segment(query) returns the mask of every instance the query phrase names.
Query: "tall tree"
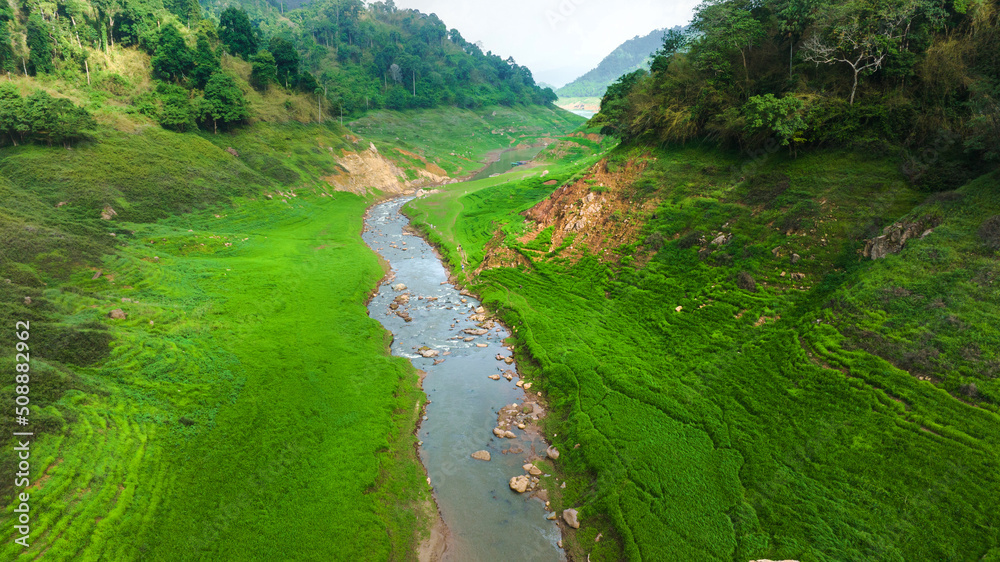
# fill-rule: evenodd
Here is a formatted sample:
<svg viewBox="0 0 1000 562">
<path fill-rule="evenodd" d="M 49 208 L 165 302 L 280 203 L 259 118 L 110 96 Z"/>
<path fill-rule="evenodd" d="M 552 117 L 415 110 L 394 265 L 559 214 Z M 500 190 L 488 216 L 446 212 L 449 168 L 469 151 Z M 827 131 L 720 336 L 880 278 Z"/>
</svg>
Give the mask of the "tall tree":
<svg viewBox="0 0 1000 562">
<path fill-rule="evenodd" d="M 803 59 L 818 64 L 845 64 L 851 68 L 853 77 L 849 100 L 853 105 L 860 75 L 877 70 L 882 67 L 890 53 L 898 50 L 900 42 L 908 29 L 917 5 L 911 0 L 859 0 L 836 12 L 836 19 L 825 38 L 815 34 L 803 44 Z"/>
<path fill-rule="evenodd" d="M 252 64 L 251 79 L 251 84 L 258 90 L 266 90 L 267 86 L 272 83 L 277 82 L 277 69 L 274 57 L 268 50 L 262 50 L 249 59 Z"/>
<path fill-rule="evenodd" d="M 702 39 L 708 47 L 708 51 L 724 51 L 728 49 L 735 49 L 740 53 L 745 74 L 745 81 L 749 85 L 749 76 L 747 56 L 750 50 L 766 36 L 762 23 L 755 18 L 751 10 L 754 6 L 753 2 L 742 0 L 708 0 L 698 7 L 691 26 L 703 35 Z"/>
<path fill-rule="evenodd" d="M 194 86 L 203 89 L 213 74 L 220 71 L 221 67 L 219 56 L 212 47 L 207 34 L 203 31 L 198 33 L 196 49 L 193 58 L 194 67 L 191 73 L 191 78 Z"/>
<path fill-rule="evenodd" d="M 26 32 L 27 45 L 30 51 L 28 66 L 28 72 L 33 75 L 40 73 L 51 73 L 54 69 L 52 59 L 53 54 L 47 26 L 38 13 L 32 13 L 28 20 Z"/>
<path fill-rule="evenodd" d="M 153 72 L 156 77 L 177 82 L 181 80 L 194 69 L 194 58 L 184 39 L 175 25 L 171 23 L 161 27 L 159 43 L 152 61 Z"/>
<path fill-rule="evenodd" d="M 238 55 L 247 60 L 257 51 L 258 42 L 256 33 L 245 11 L 232 7 L 227 7 L 220 16 L 219 37 L 228 49 L 230 53 Z"/>
<path fill-rule="evenodd" d="M 12 72 L 16 70 L 16 61 L 12 45 L 12 39 L 8 22 L 11 18 L 9 11 L 4 7 L 0 7 L 0 72 Z"/>
<path fill-rule="evenodd" d="M 287 87 L 295 82 L 300 62 L 299 56 L 293 44 L 287 40 L 281 37 L 273 37 L 269 44 L 269 49 L 275 61 L 277 73 L 277 81 L 284 84 Z"/>
</svg>

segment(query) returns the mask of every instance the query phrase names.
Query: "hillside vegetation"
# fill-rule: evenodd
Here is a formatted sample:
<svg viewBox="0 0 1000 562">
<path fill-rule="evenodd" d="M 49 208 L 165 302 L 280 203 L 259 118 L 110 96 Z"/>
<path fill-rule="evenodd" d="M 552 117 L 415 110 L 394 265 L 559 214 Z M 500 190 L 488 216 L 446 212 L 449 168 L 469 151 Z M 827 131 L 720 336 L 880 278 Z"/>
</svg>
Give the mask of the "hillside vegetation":
<svg viewBox="0 0 1000 562">
<path fill-rule="evenodd" d="M 985 176 L 945 198 L 925 199 L 887 159 L 830 151 L 796 159 L 776 155 L 759 162 L 704 147 L 656 149 L 622 147 L 582 176 L 564 176 L 547 190 L 528 179 L 453 197 L 448 191 L 411 203 L 413 215 L 445 250 L 453 266 L 514 327 L 516 352 L 526 378 L 543 388 L 555 412 L 545 429 L 561 452 L 556 469 L 570 482 L 554 501 L 557 509 L 578 507 L 584 519 L 569 552 L 596 560 L 732 559 L 863 560 L 977 560 L 996 555 L 1000 534 L 994 515 L 999 489 L 991 474 L 1000 459 L 995 364 L 1000 339 L 993 327 L 979 321 L 992 316 L 998 304 L 991 285 L 996 249 L 979 232 L 982 219 L 998 208 L 995 174 Z M 940 217 L 935 232 L 877 263 L 858 255 L 875 225 L 930 213 Z M 875 348 L 881 342 L 893 342 L 901 352 L 937 347 L 942 353 L 926 359 L 938 375 L 929 377 Z M 644 225 L 632 240 L 613 240 L 628 222 Z M 564 233 L 558 214 L 590 220 Z M 463 272 L 457 265 L 465 255 L 470 263 Z M 928 251 L 940 260 L 928 266 Z"/>
<path fill-rule="evenodd" d="M 410 205 L 455 264 L 458 243 L 470 263 L 457 273 L 512 325 L 518 362 L 527 380 L 544 390 L 554 412 L 545 429 L 560 452 L 555 477 L 569 479 L 564 489 L 549 479 L 555 509 L 578 508 L 583 521 L 579 530 L 566 529 L 570 554 L 589 560 L 993 560 L 1000 556 L 996 470 L 1000 458 L 997 313 L 998 131 L 997 3 L 988 1 L 939 5 L 917 1 L 757 2 L 714 0 L 699 5 L 689 34 L 669 33 L 649 70 L 629 73 L 609 88 L 591 125 L 624 140 L 605 160 L 544 190 L 530 180 L 491 187 L 453 199 L 442 193 Z"/>
<path fill-rule="evenodd" d="M 861 0 L 830 2 L 803 0 L 748 2 L 740 0 L 711 0 L 698 6 L 689 33 L 668 34 L 650 69 L 627 74 L 608 90 L 594 123 L 627 140 L 658 143 L 702 139 L 759 155 L 783 149 L 794 155 L 817 148 L 854 147 L 899 158 L 908 180 L 928 191 L 953 189 L 989 170 L 1000 154 L 1000 6 L 992 0 L 940 4 L 921 0 Z"/>
</svg>

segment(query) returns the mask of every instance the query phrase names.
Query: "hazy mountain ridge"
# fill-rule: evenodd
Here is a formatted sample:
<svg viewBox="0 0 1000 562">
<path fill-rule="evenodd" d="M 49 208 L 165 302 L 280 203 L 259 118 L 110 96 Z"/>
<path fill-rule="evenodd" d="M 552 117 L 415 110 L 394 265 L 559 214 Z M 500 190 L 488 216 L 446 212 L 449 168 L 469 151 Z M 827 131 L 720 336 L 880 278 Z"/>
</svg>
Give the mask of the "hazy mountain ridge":
<svg viewBox="0 0 1000 562">
<path fill-rule="evenodd" d="M 599 97 L 603 96 L 608 86 L 622 75 L 642 68 L 648 69 L 653 55 L 661 45 L 663 36 L 668 28 L 659 28 L 644 36 L 637 35 L 621 44 L 609 54 L 595 68 L 555 91 L 561 97 Z M 678 25 L 677 30 L 683 29 Z"/>
</svg>

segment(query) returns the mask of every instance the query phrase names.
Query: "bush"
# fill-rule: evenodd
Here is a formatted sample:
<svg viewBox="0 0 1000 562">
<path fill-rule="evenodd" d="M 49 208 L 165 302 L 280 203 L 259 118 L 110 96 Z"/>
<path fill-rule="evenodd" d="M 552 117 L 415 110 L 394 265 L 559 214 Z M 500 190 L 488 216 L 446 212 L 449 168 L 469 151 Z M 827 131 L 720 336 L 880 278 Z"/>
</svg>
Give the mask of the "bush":
<svg viewBox="0 0 1000 562">
<path fill-rule="evenodd" d="M 1000 249 L 1000 215 L 995 215 L 986 220 L 981 226 L 978 232 L 979 236 L 986 245 L 988 247 L 992 249 Z"/>
<path fill-rule="evenodd" d="M 741 271 L 737 277 L 737 286 L 741 289 L 746 290 L 752 292 L 756 292 L 757 288 L 756 281 L 749 273 L 745 271 Z"/>
<path fill-rule="evenodd" d="M 679 249 L 688 249 L 700 243 L 703 233 L 698 230 L 693 230 L 682 237 L 676 242 Z"/>
</svg>

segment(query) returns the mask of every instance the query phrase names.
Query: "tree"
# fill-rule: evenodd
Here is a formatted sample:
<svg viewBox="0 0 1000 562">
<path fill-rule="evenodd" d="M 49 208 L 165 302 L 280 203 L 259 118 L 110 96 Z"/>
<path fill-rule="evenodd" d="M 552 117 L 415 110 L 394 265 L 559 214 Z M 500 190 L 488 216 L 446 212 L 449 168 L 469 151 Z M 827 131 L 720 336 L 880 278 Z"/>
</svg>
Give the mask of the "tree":
<svg viewBox="0 0 1000 562">
<path fill-rule="evenodd" d="M 776 12 L 779 18 L 779 28 L 785 35 L 789 42 L 789 78 L 792 78 L 792 68 L 794 56 L 794 47 L 810 24 L 814 21 L 816 11 L 820 4 L 819 0 L 781 0 L 776 6 Z"/>
<path fill-rule="evenodd" d="M 65 98 L 54 98 L 44 91 L 39 90 L 25 98 L 23 106 L 23 116 L 21 121 L 27 125 L 28 133 L 33 140 L 44 142 L 51 146 L 55 143 L 61 143 L 65 146 L 69 146 L 73 142 L 83 138 L 86 131 L 96 127 L 96 123 L 85 109 L 77 106 Z"/>
<path fill-rule="evenodd" d="M 49 31 L 38 13 L 32 13 L 28 20 L 26 32 L 27 45 L 30 51 L 28 66 L 28 72 L 33 75 L 40 73 L 51 73 L 54 69 L 52 61 L 52 49 L 49 37 Z"/>
<path fill-rule="evenodd" d="M 162 84 L 157 88 L 162 104 L 162 108 L 159 113 L 159 122 L 164 128 L 181 132 L 196 129 L 194 106 L 193 108 L 188 90 L 176 85 L 168 84 Z"/>
<path fill-rule="evenodd" d="M 257 89 L 262 91 L 266 89 L 269 84 L 277 81 L 277 69 L 274 57 L 268 50 L 262 50 L 250 58 L 252 66 L 250 83 Z"/>
<path fill-rule="evenodd" d="M 220 16 L 219 31 L 219 37 L 232 54 L 240 56 L 246 60 L 257 51 L 257 35 L 254 30 L 245 11 L 232 7 L 224 9 Z"/>
<path fill-rule="evenodd" d="M 203 89 L 212 75 L 220 71 L 221 65 L 218 54 L 212 49 L 211 44 L 206 33 L 203 31 L 198 34 L 196 50 L 193 56 L 193 69 L 191 72 L 191 77 L 195 86 Z"/>
<path fill-rule="evenodd" d="M 159 78 L 178 82 L 194 69 L 194 58 L 184 39 L 175 25 L 171 23 L 161 27 L 159 43 L 152 61 L 153 75 Z"/>
<path fill-rule="evenodd" d="M 621 77 L 607 89 L 605 94 L 602 98 L 599 113 L 594 118 L 594 124 L 602 127 L 601 134 L 614 135 L 621 137 L 628 127 L 627 113 L 629 109 L 628 96 L 632 90 L 647 74 L 645 70 L 639 69 Z"/>
<path fill-rule="evenodd" d="M 749 77 L 747 55 L 750 49 L 765 37 L 763 25 L 751 14 L 752 2 L 741 0 L 708 0 L 698 7 L 692 23 L 694 29 L 703 34 L 702 39 L 708 51 L 716 53 L 732 47 L 740 52 L 744 69 L 746 83 L 749 84 Z"/>
<path fill-rule="evenodd" d="M 818 64 L 844 63 L 851 68 L 853 75 L 849 104 L 853 105 L 860 75 L 881 68 L 889 54 L 898 48 L 900 41 L 909 27 L 909 21 L 915 10 L 916 5 L 908 0 L 862 0 L 847 6 L 847 12 L 831 25 L 827 40 L 818 35 L 811 36 L 803 45 L 803 59 Z"/>
<path fill-rule="evenodd" d="M 774 135 L 779 139 L 782 146 L 789 146 L 792 151 L 794 147 L 793 143 L 802 141 L 801 135 L 807 127 L 806 123 L 802 116 L 803 102 L 796 98 L 789 96 L 779 98 L 769 93 L 762 96 L 754 96 L 748 99 L 743 108 L 743 114 L 746 120 L 745 131 L 751 135 L 765 134 Z"/>
<path fill-rule="evenodd" d="M 212 120 L 214 134 L 218 133 L 218 124 L 221 120 L 225 126 L 242 121 L 248 118 L 250 114 L 247 103 L 235 80 L 227 74 L 220 72 L 212 75 L 205 87 L 203 102 L 200 109 L 202 115 Z"/>
<path fill-rule="evenodd" d="M 0 133 L 7 135 L 13 145 L 18 145 L 18 141 L 23 139 L 23 135 L 29 129 L 24 121 L 24 101 L 15 86 L 9 83 L 0 83 Z"/>
<path fill-rule="evenodd" d="M 0 12 L 0 72 L 11 72 L 16 70 L 16 61 L 12 46 L 8 21 L 4 12 Z"/>
<path fill-rule="evenodd" d="M 277 81 L 284 84 L 288 88 L 290 84 L 294 85 L 300 62 L 299 55 L 292 43 L 280 37 L 273 37 L 269 44 L 269 49 L 275 61 L 277 73 Z"/>
</svg>

